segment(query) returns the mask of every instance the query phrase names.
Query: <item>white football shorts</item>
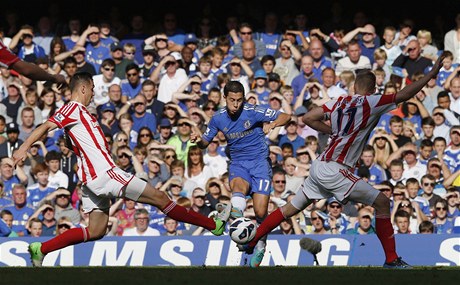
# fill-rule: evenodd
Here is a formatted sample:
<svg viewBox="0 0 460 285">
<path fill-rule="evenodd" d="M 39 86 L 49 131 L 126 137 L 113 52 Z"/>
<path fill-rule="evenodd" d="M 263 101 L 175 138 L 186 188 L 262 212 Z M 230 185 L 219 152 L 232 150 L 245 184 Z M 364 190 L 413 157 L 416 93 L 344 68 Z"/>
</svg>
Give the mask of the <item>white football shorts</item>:
<svg viewBox="0 0 460 285">
<path fill-rule="evenodd" d="M 306 179 L 297 192 L 299 194 L 292 201 L 293 206 L 300 210 L 303 209 L 307 199 L 311 200 L 329 198 L 333 196 L 339 201 L 345 203 L 349 200 L 368 205 L 372 205 L 380 192 L 362 179 L 351 172 L 349 167 L 333 161 L 327 162 L 326 161 L 314 160 L 312 163 L 310 170 L 310 176 Z"/>
<path fill-rule="evenodd" d="M 144 190 L 147 182 L 140 179 L 131 174 L 124 171 L 117 167 L 115 167 L 107 171 L 95 179 L 82 186 L 83 193 L 82 198 L 83 208 L 86 213 L 96 210 L 101 210 L 103 211 L 109 209 L 110 205 L 110 199 L 116 197 L 125 197 L 137 201 Z"/>
</svg>

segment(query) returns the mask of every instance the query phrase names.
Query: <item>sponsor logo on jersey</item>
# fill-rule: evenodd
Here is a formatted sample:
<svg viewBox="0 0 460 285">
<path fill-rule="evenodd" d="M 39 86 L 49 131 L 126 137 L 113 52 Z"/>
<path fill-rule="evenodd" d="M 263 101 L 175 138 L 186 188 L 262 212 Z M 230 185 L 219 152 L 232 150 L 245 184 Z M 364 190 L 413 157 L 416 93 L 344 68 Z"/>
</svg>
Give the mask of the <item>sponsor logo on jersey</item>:
<svg viewBox="0 0 460 285">
<path fill-rule="evenodd" d="M 61 113 L 57 113 L 54 118 L 55 118 L 55 120 L 61 123 L 62 123 L 62 122 L 65 118 Z"/>
</svg>

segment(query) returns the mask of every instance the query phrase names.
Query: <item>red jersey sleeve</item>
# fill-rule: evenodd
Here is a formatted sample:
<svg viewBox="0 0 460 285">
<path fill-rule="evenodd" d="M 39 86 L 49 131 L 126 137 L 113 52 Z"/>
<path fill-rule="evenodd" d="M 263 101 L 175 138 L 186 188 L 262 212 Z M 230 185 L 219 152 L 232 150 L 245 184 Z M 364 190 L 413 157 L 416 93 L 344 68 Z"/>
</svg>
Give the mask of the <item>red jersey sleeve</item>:
<svg viewBox="0 0 460 285">
<path fill-rule="evenodd" d="M 58 109 L 54 115 L 50 118 L 48 120 L 56 124 L 60 128 L 64 128 L 72 125 L 78 122 L 78 104 L 72 102 L 62 106 L 62 107 Z"/>
<path fill-rule="evenodd" d="M 13 64 L 16 62 L 20 61 L 20 59 L 13 53 L 0 41 L 0 66 L 8 68 Z"/>
<path fill-rule="evenodd" d="M 381 96 L 376 106 L 377 107 L 381 106 L 395 103 L 396 95 L 397 94 L 388 94 L 386 95 L 381 95 Z"/>
</svg>

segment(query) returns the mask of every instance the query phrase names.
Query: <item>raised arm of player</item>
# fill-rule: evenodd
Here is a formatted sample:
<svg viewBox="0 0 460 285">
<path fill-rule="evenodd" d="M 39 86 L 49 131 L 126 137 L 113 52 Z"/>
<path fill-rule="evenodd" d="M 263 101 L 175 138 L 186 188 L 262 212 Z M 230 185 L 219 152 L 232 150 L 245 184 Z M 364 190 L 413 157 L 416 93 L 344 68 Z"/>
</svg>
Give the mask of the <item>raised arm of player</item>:
<svg viewBox="0 0 460 285">
<path fill-rule="evenodd" d="M 56 124 L 48 120 L 33 131 L 30 135 L 13 155 L 13 160 L 15 164 L 21 160 L 24 160 L 27 156 L 27 152 L 32 144 L 33 144 L 45 134 L 46 134 L 54 129 L 58 127 Z"/>
<path fill-rule="evenodd" d="M 190 136 L 190 140 L 192 143 L 196 143 L 199 148 L 204 149 L 209 145 L 209 141 L 208 143 L 207 141 L 202 139 L 202 135 L 201 132 L 198 127 L 194 126 L 192 126 L 192 128 Z"/>
<path fill-rule="evenodd" d="M 430 79 L 436 77 L 438 73 L 442 66 L 442 63 L 446 55 L 442 54 L 436 61 L 434 65 L 430 71 L 423 77 L 420 79 L 408 85 L 396 94 L 395 103 L 398 104 L 406 101 L 412 97 L 416 94 L 427 84 Z"/>
<path fill-rule="evenodd" d="M 325 124 L 323 120 L 324 118 L 324 112 L 322 107 L 315 107 L 306 113 L 303 117 L 303 122 L 307 125 L 316 130 L 320 132 L 328 134 L 332 134 L 332 129 L 329 125 Z"/>
<path fill-rule="evenodd" d="M 54 83 L 58 84 L 58 88 L 59 88 L 66 83 L 64 76 L 57 74 L 51 74 L 45 71 L 37 65 L 26 62 L 20 60 L 12 64 L 10 68 L 27 77 L 33 80 L 46 81 L 50 81 Z"/>
<path fill-rule="evenodd" d="M 266 124 L 263 126 L 263 130 L 265 134 L 269 133 L 272 130 L 277 127 L 286 125 L 291 119 L 291 116 L 285 113 L 280 113 L 278 117 L 273 121 L 268 124 Z"/>
</svg>

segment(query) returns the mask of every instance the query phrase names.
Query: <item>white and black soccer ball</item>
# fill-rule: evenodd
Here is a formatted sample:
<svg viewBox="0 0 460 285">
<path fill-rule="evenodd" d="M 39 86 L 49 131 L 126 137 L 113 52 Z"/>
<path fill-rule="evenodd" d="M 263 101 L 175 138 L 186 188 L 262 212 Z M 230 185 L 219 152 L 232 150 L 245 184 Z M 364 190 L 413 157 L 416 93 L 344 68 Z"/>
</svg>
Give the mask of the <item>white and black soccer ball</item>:
<svg viewBox="0 0 460 285">
<path fill-rule="evenodd" d="M 242 217 L 235 219 L 231 224 L 229 228 L 229 234 L 231 238 L 235 243 L 240 244 L 245 244 L 252 240 L 255 236 L 256 234 L 256 230 L 257 226 L 256 225 L 251 219 L 243 217 Z"/>
</svg>

